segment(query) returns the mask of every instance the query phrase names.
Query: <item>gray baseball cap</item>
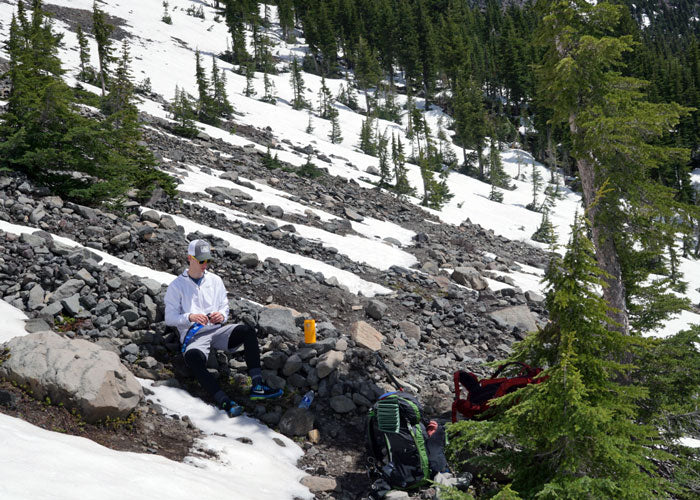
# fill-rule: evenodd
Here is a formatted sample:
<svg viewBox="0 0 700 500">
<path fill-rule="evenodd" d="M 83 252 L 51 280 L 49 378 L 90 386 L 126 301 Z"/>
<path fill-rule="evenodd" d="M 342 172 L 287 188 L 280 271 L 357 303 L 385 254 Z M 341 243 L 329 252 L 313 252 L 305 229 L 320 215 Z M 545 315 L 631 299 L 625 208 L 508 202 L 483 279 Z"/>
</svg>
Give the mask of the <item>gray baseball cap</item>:
<svg viewBox="0 0 700 500">
<path fill-rule="evenodd" d="M 188 254 L 194 257 L 198 261 L 209 260 L 213 260 L 210 244 L 206 240 L 197 239 L 190 242 L 188 248 Z"/>
</svg>

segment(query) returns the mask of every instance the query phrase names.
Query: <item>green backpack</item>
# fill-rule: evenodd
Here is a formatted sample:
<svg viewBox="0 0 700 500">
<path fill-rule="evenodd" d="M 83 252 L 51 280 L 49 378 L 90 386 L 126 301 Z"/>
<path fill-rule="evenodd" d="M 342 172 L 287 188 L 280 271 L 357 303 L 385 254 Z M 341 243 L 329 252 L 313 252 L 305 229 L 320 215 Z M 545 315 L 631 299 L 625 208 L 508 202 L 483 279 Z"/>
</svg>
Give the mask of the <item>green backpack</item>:
<svg viewBox="0 0 700 500">
<path fill-rule="evenodd" d="M 366 441 L 368 456 L 368 468 L 374 498 L 381 498 L 392 489 L 412 490 L 429 484 L 434 475 L 447 470 L 447 462 L 444 455 L 445 437 L 444 427 L 432 422 L 427 424 L 431 429 L 430 435 L 423 418 L 421 405 L 415 397 L 400 391 L 383 394 L 368 412 Z"/>
</svg>

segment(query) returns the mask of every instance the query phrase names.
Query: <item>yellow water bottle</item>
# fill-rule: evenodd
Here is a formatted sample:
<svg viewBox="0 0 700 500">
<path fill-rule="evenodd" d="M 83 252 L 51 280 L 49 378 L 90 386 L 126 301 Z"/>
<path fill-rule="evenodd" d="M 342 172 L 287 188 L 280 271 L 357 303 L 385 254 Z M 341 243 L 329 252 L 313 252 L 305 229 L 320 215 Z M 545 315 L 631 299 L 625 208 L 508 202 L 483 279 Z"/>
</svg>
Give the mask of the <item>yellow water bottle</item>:
<svg viewBox="0 0 700 500">
<path fill-rule="evenodd" d="M 305 343 L 310 344 L 316 343 L 316 331 L 315 320 L 309 319 L 304 321 L 304 327 Z"/>
</svg>

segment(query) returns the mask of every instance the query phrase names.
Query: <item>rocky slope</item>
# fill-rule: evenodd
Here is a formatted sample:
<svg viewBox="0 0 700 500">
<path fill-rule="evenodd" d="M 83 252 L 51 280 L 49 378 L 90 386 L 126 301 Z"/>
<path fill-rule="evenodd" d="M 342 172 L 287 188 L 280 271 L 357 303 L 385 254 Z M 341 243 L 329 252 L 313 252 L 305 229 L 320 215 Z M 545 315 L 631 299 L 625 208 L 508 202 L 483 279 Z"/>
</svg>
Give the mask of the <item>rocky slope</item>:
<svg viewBox="0 0 700 500">
<path fill-rule="evenodd" d="M 512 343 L 522 338 L 523 330 L 545 320 L 541 297 L 509 285 L 496 293 L 488 288 L 485 276 L 508 282 L 507 272 L 520 270 L 519 262 L 544 269 L 548 259 L 543 252 L 523 244 L 507 240 L 466 221 L 458 227 L 439 224 L 419 208 L 377 190 L 365 190 L 354 182 L 326 175 L 312 181 L 300 176 L 291 168 L 267 170 L 262 155 L 251 148 L 239 148 L 203 135 L 192 141 L 172 137 L 163 121 L 144 116 L 149 125 L 145 140 L 157 156 L 186 183 L 187 165 L 195 164 L 249 188 L 253 179 L 290 194 L 301 203 L 321 208 L 347 222 L 324 223 L 309 212 L 306 217 L 286 214 L 280 207 L 263 205 L 244 193 L 218 188 L 172 200 L 156 193 L 143 211 L 132 201 L 118 214 L 68 203 L 36 187 L 20 176 L 8 175 L 0 178 L 0 219 L 41 230 L 31 235 L 2 234 L 0 241 L 0 297 L 34 318 L 27 326 L 33 330 L 51 328 L 67 337 L 88 339 L 116 352 L 136 376 L 182 385 L 199 394 L 182 363 L 175 334 L 163 324 L 163 297 L 166 287 L 153 280 L 130 275 L 110 264 L 100 265 L 100 250 L 132 263 L 175 274 L 183 270 L 187 242 L 195 236 L 211 239 L 217 258 L 215 271 L 223 277 L 230 293 L 233 319 L 259 326 L 265 375 L 269 383 L 287 390 L 282 402 L 248 406 L 247 410 L 271 426 L 305 438 L 305 464 L 311 475 L 335 479 L 311 486 L 332 491 L 318 493 L 319 498 L 358 498 L 366 488 L 361 445 L 365 410 L 388 386 L 385 374 L 374 365 L 377 351 L 398 378 L 419 393 L 429 415 L 446 417 L 452 398 L 452 372 L 459 367 L 483 374 L 483 363 L 506 356 Z M 416 256 L 418 268 L 374 269 L 297 235 L 291 225 L 278 225 L 267 216 L 343 234 L 352 233 L 349 221 L 369 217 L 390 221 L 416 232 L 414 245 L 402 248 Z M 241 252 L 224 241 L 206 234 L 187 234 L 164 211 L 274 247 L 322 261 L 395 291 L 391 294 L 370 299 L 350 293 L 335 281 L 311 270 Z M 219 353 L 209 361 L 231 392 L 240 394 L 245 383 L 244 364 L 241 358 Z M 197 204 L 201 198 L 240 211 L 256 223 L 235 221 Z M 317 392 L 310 419 L 298 419 L 290 411 L 309 388 Z M 302 327 L 305 318 L 316 319 L 319 341 L 313 346 L 304 345 Z M 269 131 L 251 130 L 245 132 L 281 148 Z M 68 238 L 84 246 L 77 249 L 57 241 L 51 234 Z M 313 426 L 319 433 L 306 434 Z"/>
</svg>

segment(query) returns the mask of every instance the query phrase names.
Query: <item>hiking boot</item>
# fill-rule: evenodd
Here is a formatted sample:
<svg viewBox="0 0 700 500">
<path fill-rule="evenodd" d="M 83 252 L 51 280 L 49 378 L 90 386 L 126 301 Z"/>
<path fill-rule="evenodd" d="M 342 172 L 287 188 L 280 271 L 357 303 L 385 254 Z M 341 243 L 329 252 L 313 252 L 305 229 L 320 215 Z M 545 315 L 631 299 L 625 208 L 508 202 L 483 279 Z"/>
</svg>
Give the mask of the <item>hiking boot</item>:
<svg viewBox="0 0 700 500">
<path fill-rule="evenodd" d="M 272 399 L 280 397 L 283 393 L 283 389 L 274 389 L 266 385 L 262 384 L 258 384 L 250 388 L 250 399 L 253 400 Z"/>
<path fill-rule="evenodd" d="M 243 408 L 232 400 L 225 400 L 220 404 L 220 408 L 225 411 L 230 418 L 232 418 L 241 415 L 243 412 Z"/>
</svg>

